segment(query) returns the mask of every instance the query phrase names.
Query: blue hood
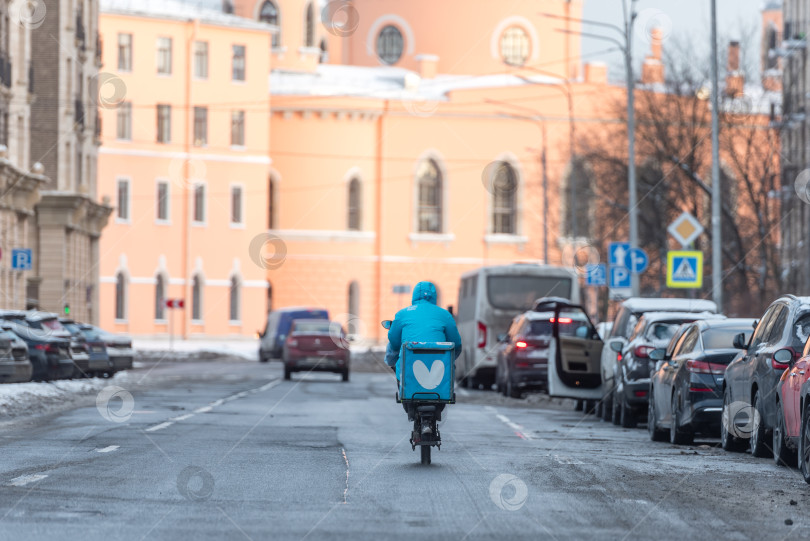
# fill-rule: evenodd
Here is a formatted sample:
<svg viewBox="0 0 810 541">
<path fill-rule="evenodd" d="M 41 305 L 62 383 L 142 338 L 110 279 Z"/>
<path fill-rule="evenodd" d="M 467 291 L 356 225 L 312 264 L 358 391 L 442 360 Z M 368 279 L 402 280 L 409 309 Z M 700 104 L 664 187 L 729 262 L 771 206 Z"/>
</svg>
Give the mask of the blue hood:
<svg viewBox="0 0 810 541">
<path fill-rule="evenodd" d="M 419 301 L 426 301 L 436 306 L 437 296 L 436 286 L 432 283 L 427 281 L 423 281 L 418 283 L 413 290 L 412 299 L 412 304 L 415 304 Z"/>
</svg>

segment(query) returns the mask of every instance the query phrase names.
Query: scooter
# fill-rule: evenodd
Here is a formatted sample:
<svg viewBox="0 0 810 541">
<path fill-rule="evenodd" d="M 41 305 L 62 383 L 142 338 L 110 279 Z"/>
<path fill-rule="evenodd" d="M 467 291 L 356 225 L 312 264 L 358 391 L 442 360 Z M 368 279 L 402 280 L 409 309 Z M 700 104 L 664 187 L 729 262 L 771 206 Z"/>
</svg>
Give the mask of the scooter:
<svg viewBox="0 0 810 541">
<path fill-rule="evenodd" d="M 419 446 L 421 454 L 421 464 L 428 466 L 431 462 L 431 447 L 441 448 L 441 437 L 438 427 L 445 405 L 455 403 L 454 382 L 454 344 L 450 342 L 408 342 L 403 344 L 400 353 L 400 369 L 398 390 L 396 394 L 397 403 L 401 403 L 413 425 L 410 441 L 413 451 Z M 389 329 L 392 321 L 386 320 L 381 323 L 384 328 Z"/>
</svg>

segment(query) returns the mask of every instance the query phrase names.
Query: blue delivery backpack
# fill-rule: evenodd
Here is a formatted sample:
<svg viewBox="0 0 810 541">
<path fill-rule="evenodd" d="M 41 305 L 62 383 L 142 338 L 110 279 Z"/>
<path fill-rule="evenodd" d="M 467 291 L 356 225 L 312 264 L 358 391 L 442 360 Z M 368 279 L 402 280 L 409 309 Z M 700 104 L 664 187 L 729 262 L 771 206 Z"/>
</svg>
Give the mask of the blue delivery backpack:
<svg viewBox="0 0 810 541">
<path fill-rule="evenodd" d="M 455 403 L 454 384 L 454 352 L 455 344 L 451 342 L 408 342 L 403 345 L 400 355 L 401 371 L 401 377 L 398 401 L 405 402 Z"/>
</svg>

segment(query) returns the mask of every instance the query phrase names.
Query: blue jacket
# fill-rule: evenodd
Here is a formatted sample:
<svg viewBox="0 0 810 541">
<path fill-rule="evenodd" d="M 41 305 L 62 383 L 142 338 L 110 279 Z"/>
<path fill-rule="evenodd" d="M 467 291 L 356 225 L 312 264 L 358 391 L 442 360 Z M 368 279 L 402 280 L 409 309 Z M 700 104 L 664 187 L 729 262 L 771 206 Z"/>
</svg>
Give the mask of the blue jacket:
<svg viewBox="0 0 810 541">
<path fill-rule="evenodd" d="M 414 341 L 421 342 L 453 342 L 455 346 L 455 359 L 459 356 L 462 349 L 460 335 L 452 315 L 446 310 L 436 305 L 437 292 L 433 283 L 424 281 L 417 284 L 414 289 L 412 297 L 412 305 L 397 312 L 388 333 L 389 343 L 386 350 L 386 363 L 390 366 L 396 365 L 397 378 L 400 379 L 400 371 L 399 354 L 403 343 Z"/>
</svg>

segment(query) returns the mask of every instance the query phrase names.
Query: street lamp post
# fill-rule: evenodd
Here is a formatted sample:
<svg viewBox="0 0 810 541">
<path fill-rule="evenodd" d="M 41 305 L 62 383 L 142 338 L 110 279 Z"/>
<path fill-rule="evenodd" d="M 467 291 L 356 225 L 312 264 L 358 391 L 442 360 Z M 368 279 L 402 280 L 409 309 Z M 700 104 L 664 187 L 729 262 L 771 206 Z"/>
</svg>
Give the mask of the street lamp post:
<svg viewBox="0 0 810 541">
<path fill-rule="evenodd" d="M 712 57 L 711 61 L 712 93 L 712 215 L 711 219 L 712 229 L 712 287 L 713 299 L 718 308 L 722 312 L 723 297 L 722 292 L 722 255 L 721 186 L 719 152 L 719 97 L 717 39 L 717 21 L 716 0 L 711 0 L 711 45 Z"/>
</svg>

